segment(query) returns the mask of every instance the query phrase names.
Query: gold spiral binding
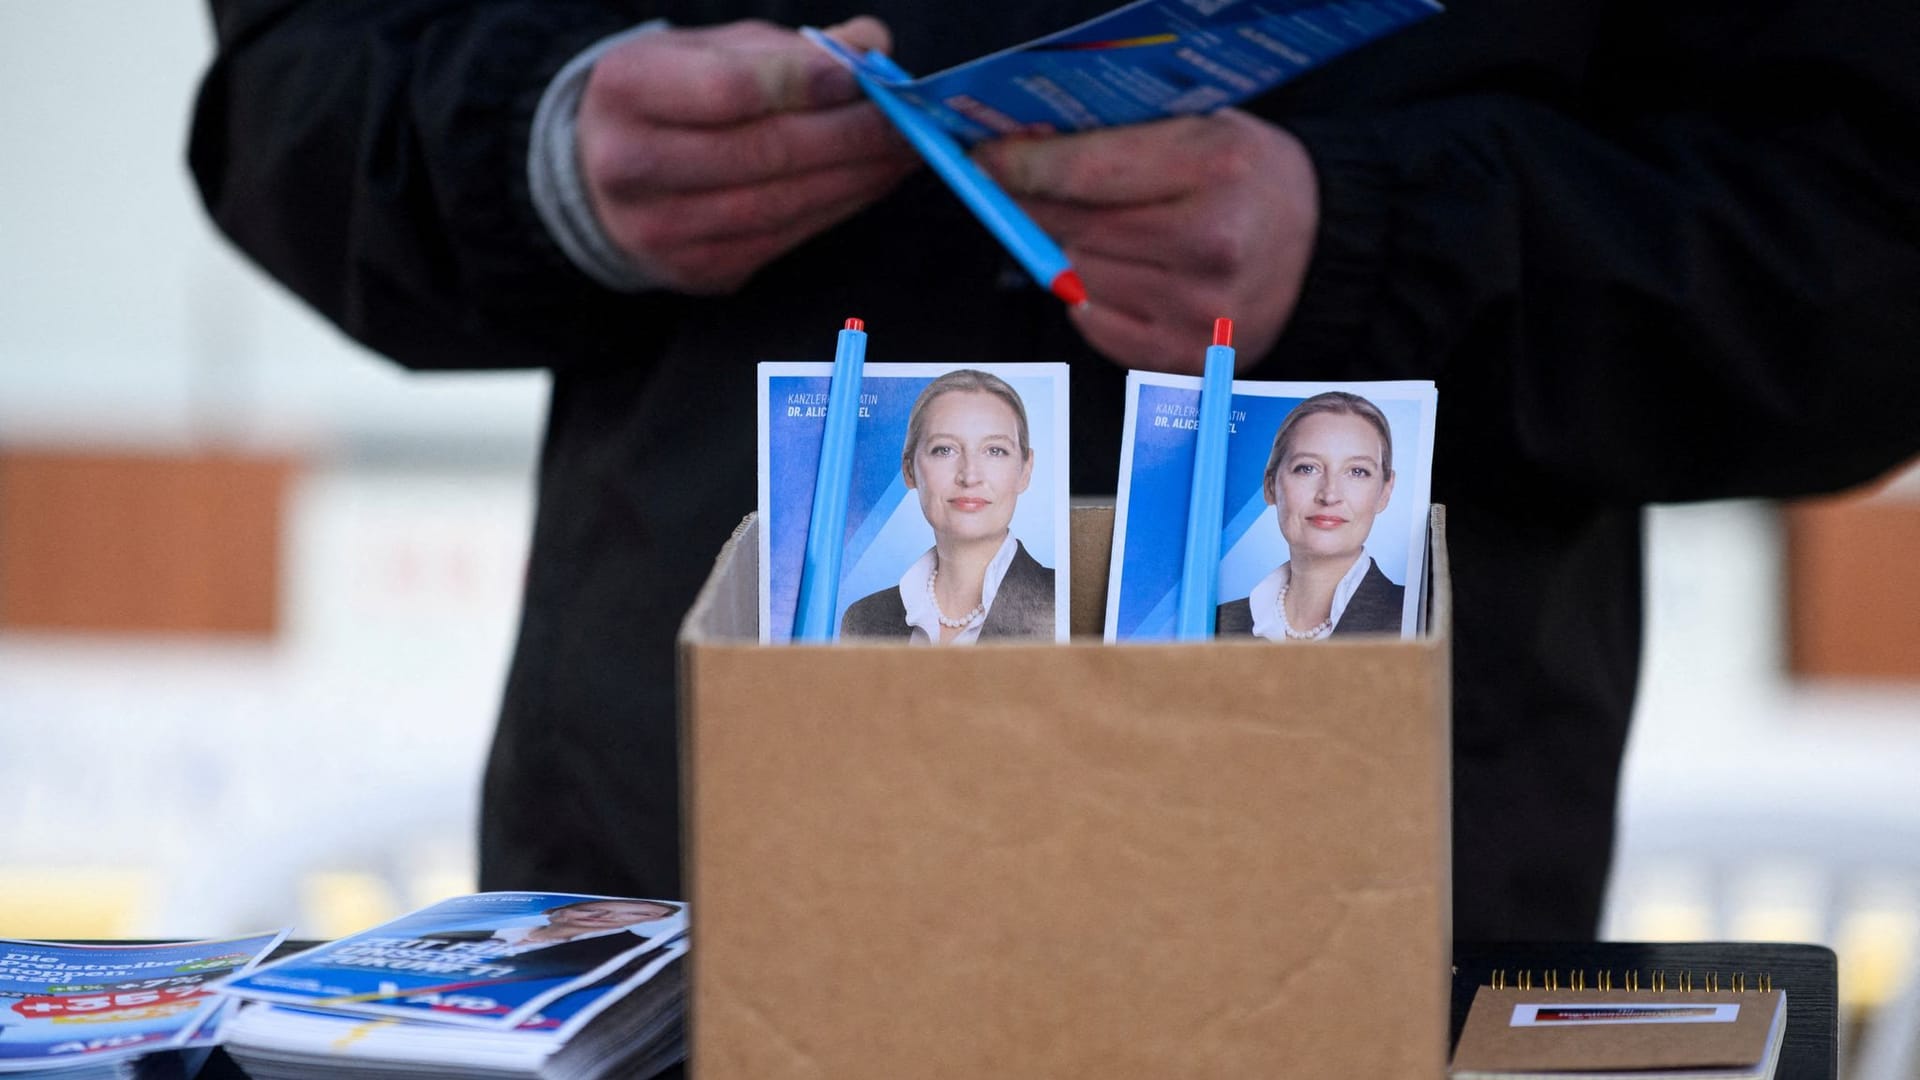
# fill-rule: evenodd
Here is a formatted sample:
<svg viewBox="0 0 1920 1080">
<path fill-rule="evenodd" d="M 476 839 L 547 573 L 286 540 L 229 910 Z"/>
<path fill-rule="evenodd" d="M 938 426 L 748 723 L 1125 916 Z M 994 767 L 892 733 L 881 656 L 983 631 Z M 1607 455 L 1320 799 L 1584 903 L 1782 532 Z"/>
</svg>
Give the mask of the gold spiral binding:
<svg viewBox="0 0 1920 1080">
<path fill-rule="evenodd" d="M 1697 974 L 1691 969 L 1668 970 L 1664 969 L 1628 969 L 1618 975 L 1611 969 L 1595 969 L 1590 973 L 1585 969 L 1508 969 L 1502 968 L 1489 971 L 1485 984 L 1495 989 L 1596 991 L 1609 992 L 1619 989 L 1629 992 L 1731 993 L 1768 992 L 1774 989 L 1772 976 L 1766 973 L 1704 971 Z"/>
</svg>

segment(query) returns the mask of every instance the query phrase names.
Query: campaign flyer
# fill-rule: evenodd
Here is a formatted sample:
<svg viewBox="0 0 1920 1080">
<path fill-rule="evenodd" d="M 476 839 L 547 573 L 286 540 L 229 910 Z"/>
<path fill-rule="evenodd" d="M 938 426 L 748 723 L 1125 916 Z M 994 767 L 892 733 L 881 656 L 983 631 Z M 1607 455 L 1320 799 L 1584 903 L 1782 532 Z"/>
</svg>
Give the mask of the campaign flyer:
<svg viewBox="0 0 1920 1080">
<path fill-rule="evenodd" d="M 1345 383 L 1238 381 L 1233 382 L 1218 588 L 1218 635 L 1290 640 L 1369 632 L 1413 636 L 1422 606 L 1437 394 L 1431 381 Z M 1107 641 L 1173 640 L 1197 436 L 1200 378 L 1134 371 L 1128 381 L 1105 630 Z M 1295 625 L 1285 617 L 1286 583 L 1328 569 L 1334 570 L 1333 608 Z M 1303 412 L 1292 426 L 1285 423 L 1297 409 Z"/>
<path fill-rule="evenodd" d="M 1256 96 L 1342 54 L 1443 10 L 1433 0 L 1139 0 L 1079 25 L 920 79 L 904 79 L 887 62 L 863 60 L 844 50 L 832 50 L 934 118 L 965 145 L 1008 134 L 1070 132 L 1208 112 Z"/>
<path fill-rule="evenodd" d="M 953 579 L 973 551 L 993 563 L 978 592 L 941 617 L 964 623 L 957 644 L 1009 635 L 1064 641 L 1068 635 L 1069 550 L 1068 367 L 1061 363 L 973 364 L 866 363 L 857 408 L 854 457 L 834 624 L 840 637 L 932 643 L 928 620 L 913 624 L 945 558 Z M 770 362 L 759 365 L 760 641 L 785 644 L 792 636 L 827 411 L 832 363 Z"/>
<path fill-rule="evenodd" d="M 279 944 L 286 931 L 223 939 L 152 945 L 74 945 L 0 938 L 0 1072 L 38 1070 L 71 1062 L 105 1060 L 208 1043 L 203 1034 L 227 1002 L 212 987 L 216 981 L 249 967 Z"/>
<path fill-rule="evenodd" d="M 457 1064 L 478 1068 L 532 1069 L 569 1042 L 589 1022 L 645 984 L 688 951 L 688 940 L 681 938 L 648 950 L 588 987 L 573 990 L 542 1007 L 537 1014 L 511 1029 L 495 1030 L 385 1018 L 372 1024 L 359 1016 L 284 1005 L 251 1004 L 230 1026 L 230 1041 L 243 1054 L 302 1054 L 445 1066 Z"/>
<path fill-rule="evenodd" d="M 643 954 L 621 970 L 590 986 L 573 991 L 553 1001 L 515 1029 L 517 1035 L 532 1038 L 544 1038 L 557 1045 L 567 1041 L 589 1022 L 637 988 L 651 980 L 664 968 L 687 952 L 690 943 L 683 938 Z"/>
<path fill-rule="evenodd" d="M 387 1016 L 500 1029 L 517 1028 L 551 1002 L 593 982 L 639 954 L 683 935 L 687 927 L 687 905 L 673 901 L 555 893 L 495 892 L 452 898 L 377 927 L 270 964 L 221 984 L 223 990 L 239 997 L 374 1016 Z"/>
</svg>

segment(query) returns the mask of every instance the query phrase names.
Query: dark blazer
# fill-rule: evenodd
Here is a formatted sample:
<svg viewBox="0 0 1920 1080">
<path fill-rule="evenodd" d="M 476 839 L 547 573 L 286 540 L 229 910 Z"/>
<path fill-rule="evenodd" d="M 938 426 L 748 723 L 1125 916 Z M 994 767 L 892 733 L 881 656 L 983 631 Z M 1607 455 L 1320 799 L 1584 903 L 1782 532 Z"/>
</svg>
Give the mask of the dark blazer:
<svg viewBox="0 0 1920 1080">
<path fill-rule="evenodd" d="M 645 938 L 629 932 L 621 932 L 556 943 L 514 955 L 501 957 L 498 962 L 512 966 L 516 971 L 510 978 L 515 981 L 581 976 L 620 955 L 640 948 Z M 494 933 L 488 930 L 450 931 L 420 935 L 420 939 L 451 942 L 476 942 L 489 940 Z"/>
<path fill-rule="evenodd" d="M 1332 631 L 1333 635 L 1365 633 L 1396 633 L 1400 630 L 1405 588 L 1392 583 L 1369 556 L 1369 567 Z M 1217 610 L 1216 636 L 1249 635 L 1253 633 L 1253 621 L 1248 597 L 1220 604 Z"/>
<path fill-rule="evenodd" d="M 996 593 L 978 638 L 982 640 L 997 638 L 1042 638 L 1051 640 L 1055 633 L 1055 570 L 1040 565 L 1016 540 L 1016 550 Z M 897 587 L 889 587 L 862 598 L 848 608 L 841 622 L 841 635 L 847 638 L 908 639 L 913 628 L 906 623 L 906 612 Z"/>
</svg>

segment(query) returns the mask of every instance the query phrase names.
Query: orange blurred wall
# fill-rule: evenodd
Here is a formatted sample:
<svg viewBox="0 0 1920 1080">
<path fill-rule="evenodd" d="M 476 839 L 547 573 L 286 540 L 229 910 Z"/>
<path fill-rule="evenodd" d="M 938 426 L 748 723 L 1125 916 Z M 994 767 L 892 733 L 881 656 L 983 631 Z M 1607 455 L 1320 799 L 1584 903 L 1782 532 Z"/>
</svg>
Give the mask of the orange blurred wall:
<svg viewBox="0 0 1920 1080">
<path fill-rule="evenodd" d="M 278 628 L 284 504 L 293 467 L 284 459 L 217 453 L 169 454 L 12 450 L 0 453 L 0 629 L 101 632 L 181 632 L 269 636 Z"/>
<path fill-rule="evenodd" d="M 1920 679 L 1920 482 L 1920 474 L 1911 473 L 1892 478 L 1861 492 L 1794 504 L 1786 509 L 1790 665 L 1793 672 L 1800 676 L 1881 679 Z"/>
</svg>

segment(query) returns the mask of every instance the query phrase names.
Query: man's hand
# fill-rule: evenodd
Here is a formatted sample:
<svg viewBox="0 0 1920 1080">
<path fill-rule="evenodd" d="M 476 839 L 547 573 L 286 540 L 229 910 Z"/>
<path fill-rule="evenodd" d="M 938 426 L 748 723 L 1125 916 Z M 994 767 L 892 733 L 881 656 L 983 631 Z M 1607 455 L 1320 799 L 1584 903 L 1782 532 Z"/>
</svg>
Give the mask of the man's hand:
<svg viewBox="0 0 1920 1080">
<path fill-rule="evenodd" d="M 597 60 L 582 100 L 578 122 L 580 165 L 595 213 L 606 231 L 651 280 L 694 295 L 733 292 L 769 261 L 872 203 L 912 170 L 917 160 L 873 106 L 863 101 L 851 74 L 795 32 L 751 20 L 710 28 L 670 29 L 638 36 Z M 889 49 L 891 36 L 880 21 L 860 16 L 830 31 L 840 40 L 863 49 Z"/>
<path fill-rule="evenodd" d="M 1236 350 L 1243 367 L 1266 353 L 1278 338 L 1298 298 L 1317 226 L 1319 198 L 1312 163 L 1303 146 L 1289 132 L 1231 108 L 1213 114 L 1057 137 L 997 140 L 979 149 L 978 159 L 1064 248 L 1087 286 L 1090 301 L 1071 313 L 1081 333 L 1097 350 L 1126 367 L 1199 373 L 1215 317 L 1234 319 Z"/>
</svg>

